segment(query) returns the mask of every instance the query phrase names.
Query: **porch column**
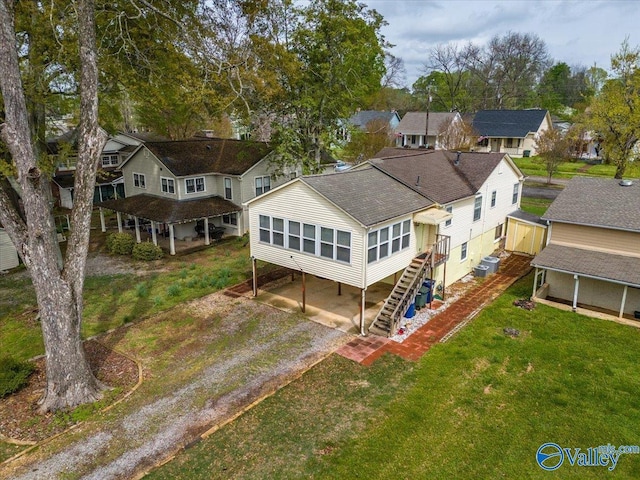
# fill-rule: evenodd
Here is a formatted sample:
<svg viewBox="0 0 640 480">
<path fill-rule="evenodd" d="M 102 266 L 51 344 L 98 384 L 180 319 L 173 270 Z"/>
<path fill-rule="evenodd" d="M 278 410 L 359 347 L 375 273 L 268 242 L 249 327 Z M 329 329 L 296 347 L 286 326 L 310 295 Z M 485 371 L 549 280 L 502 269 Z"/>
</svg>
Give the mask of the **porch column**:
<svg viewBox="0 0 640 480">
<path fill-rule="evenodd" d="M 624 285 L 623 295 L 622 298 L 621 305 L 619 313 L 619 318 L 622 318 L 624 313 L 624 309 L 626 301 L 627 293 L 628 289 L 628 285 Z"/>
<path fill-rule="evenodd" d="M 117 217 L 118 229 L 119 233 L 122 233 L 122 219 L 121 214 L 120 212 L 116 212 Z"/>
<path fill-rule="evenodd" d="M 157 224 L 155 221 L 151 221 L 152 240 L 155 246 L 156 245 L 157 246 L 158 245 L 157 238 L 156 227 L 157 229 Z"/>
<path fill-rule="evenodd" d="M 341 282 L 338 282 L 338 296 L 341 296 L 342 294 Z"/>
<path fill-rule="evenodd" d="M 302 312 L 305 313 L 306 311 L 306 276 L 304 271 L 302 271 Z"/>
<path fill-rule="evenodd" d="M 205 241 L 205 245 L 210 245 L 209 226 L 208 217 L 204 218 L 204 225 Z"/>
<path fill-rule="evenodd" d="M 140 234 L 139 221 L 137 216 L 134 216 L 134 220 L 136 236 L 136 241 L 137 243 L 141 243 L 141 238 Z"/>
<path fill-rule="evenodd" d="M 535 267 L 534 283 L 533 286 L 532 298 L 535 297 L 536 291 L 537 291 L 538 279 L 539 271 L 538 267 Z"/>
<path fill-rule="evenodd" d="M 170 223 L 169 226 L 169 231 L 170 251 L 170 255 L 175 255 L 175 248 L 174 231 L 174 227 L 172 223 Z"/>
<path fill-rule="evenodd" d="M 102 232 L 106 232 L 106 227 L 103 209 L 100 206 L 99 211 L 100 216 L 101 230 Z"/>
<path fill-rule="evenodd" d="M 574 276 L 575 283 L 574 286 L 574 293 L 573 298 L 572 309 L 575 313 L 576 312 L 577 308 L 577 303 L 579 287 L 579 277 L 576 273 Z"/>
<path fill-rule="evenodd" d="M 365 327 L 365 311 L 366 293 L 366 289 L 361 289 L 360 313 L 360 335 L 362 336 L 366 336 Z"/>
<path fill-rule="evenodd" d="M 256 297 L 258 293 L 257 269 L 257 260 L 255 257 L 251 257 L 252 263 L 252 282 L 253 296 Z"/>
<path fill-rule="evenodd" d="M 68 230 L 71 230 L 70 221 L 69 215 L 67 215 L 69 214 L 65 215 L 66 219 L 67 227 Z"/>
</svg>

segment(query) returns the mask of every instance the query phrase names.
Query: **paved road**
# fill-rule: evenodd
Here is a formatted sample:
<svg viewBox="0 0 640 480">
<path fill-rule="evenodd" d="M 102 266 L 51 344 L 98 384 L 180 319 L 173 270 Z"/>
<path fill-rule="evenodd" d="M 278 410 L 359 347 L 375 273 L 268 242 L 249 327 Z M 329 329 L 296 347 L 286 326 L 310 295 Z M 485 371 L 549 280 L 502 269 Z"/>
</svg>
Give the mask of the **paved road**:
<svg viewBox="0 0 640 480">
<path fill-rule="evenodd" d="M 539 177 L 533 176 L 531 177 L 527 177 L 523 186 L 523 190 L 522 195 L 525 197 L 554 200 L 562 190 L 569 180 L 570 179 L 552 179 L 552 182 L 550 186 L 546 187 L 547 177 Z M 530 185 L 533 183 L 537 185 L 534 186 Z"/>
</svg>

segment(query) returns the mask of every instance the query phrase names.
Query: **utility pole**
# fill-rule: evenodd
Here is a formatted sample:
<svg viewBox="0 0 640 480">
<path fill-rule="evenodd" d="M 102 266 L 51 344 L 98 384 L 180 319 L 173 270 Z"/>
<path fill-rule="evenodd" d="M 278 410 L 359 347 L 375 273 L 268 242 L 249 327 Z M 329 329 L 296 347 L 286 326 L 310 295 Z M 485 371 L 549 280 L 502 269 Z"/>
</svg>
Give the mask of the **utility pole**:
<svg viewBox="0 0 640 480">
<path fill-rule="evenodd" d="M 426 117 L 425 138 L 425 148 L 428 148 L 429 144 L 428 143 L 428 139 L 429 115 L 430 105 L 432 98 L 431 94 L 431 90 L 432 84 L 430 83 L 429 82 L 428 89 L 427 108 L 426 113 Z"/>
</svg>

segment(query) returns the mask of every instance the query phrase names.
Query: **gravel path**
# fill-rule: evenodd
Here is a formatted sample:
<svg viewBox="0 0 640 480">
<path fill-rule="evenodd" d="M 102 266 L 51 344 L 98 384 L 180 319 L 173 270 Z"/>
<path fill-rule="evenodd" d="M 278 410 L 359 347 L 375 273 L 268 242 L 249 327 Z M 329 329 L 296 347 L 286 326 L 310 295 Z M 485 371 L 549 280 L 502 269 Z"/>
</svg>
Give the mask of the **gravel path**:
<svg viewBox="0 0 640 480">
<path fill-rule="evenodd" d="M 213 294 L 188 305 L 190 312 L 206 311 L 211 314 L 220 309 L 225 316 L 222 325 L 215 331 L 225 333 L 243 331 L 242 341 L 229 343 L 227 348 L 183 382 L 174 390 L 159 398 L 154 398 L 114 420 L 103 422 L 97 431 L 79 432 L 77 439 L 63 448 L 52 446 L 43 449 L 44 458 L 31 459 L 32 464 L 21 465 L 14 478 L 25 480 L 47 479 L 65 477 L 107 480 L 133 477 L 195 439 L 209 427 L 230 418 L 245 407 L 287 381 L 348 341 L 350 336 L 338 331 L 290 315 L 246 298 L 231 299 L 220 294 Z M 176 362 L 176 375 L 188 371 L 186 365 L 181 372 L 180 362 Z M 261 318 L 257 328 L 249 326 L 257 318 Z M 135 401 L 141 401 L 141 393 Z"/>
</svg>

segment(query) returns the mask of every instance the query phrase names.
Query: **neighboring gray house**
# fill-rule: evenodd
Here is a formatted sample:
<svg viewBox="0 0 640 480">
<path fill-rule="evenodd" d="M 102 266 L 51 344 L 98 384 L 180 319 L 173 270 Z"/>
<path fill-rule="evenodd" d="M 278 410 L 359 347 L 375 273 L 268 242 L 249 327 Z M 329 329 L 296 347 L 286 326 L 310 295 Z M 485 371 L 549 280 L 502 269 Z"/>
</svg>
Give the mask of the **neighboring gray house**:
<svg viewBox="0 0 640 480">
<path fill-rule="evenodd" d="M 368 127 L 373 122 L 384 124 L 389 127 L 389 131 L 393 131 L 397 127 L 400 122 L 400 118 L 397 112 L 393 111 L 360 110 L 349 119 L 350 124 L 364 131 L 367 131 Z"/>
<path fill-rule="evenodd" d="M 290 171 L 276 180 L 272 177 L 269 161 L 271 150 L 267 143 L 214 138 L 198 138 L 179 141 L 149 142 L 139 145 L 121 167 L 126 197 L 107 201 L 97 204 L 101 209 L 105 208 L 117 212 L 119 217 L 123 213 L 131 216 L 136 227 L 136 240 L 140 241 L 139 220 L 150 221 L 153 241 L 157 243 L 156 233 L 161 233 L 169 237 L 171 254 L 175 253 L 175 240 L 188 241 L 203 234 L 207 245 L 210 240 L 209 235 L 242 235 L 248 228 L 244 220 L 242 204 L 299 174 L 297 170 Z M 122 219 L 117 222 L 122 227 Z"/>
<path fill-rule="evenodd" d="M 8 270 L 17 267 L 19 264 L 19 260 L 17 251 L 4 229 L 0 225 L 0 271 Z"/>
<path fill-rule="evenodd" d="M 511 157 L 527 157 L 537 155 L 535 143 L 541 133 L 554 127 L 548 110 L 538 109 L 529 109 L 527 110 L 482 110 L 477 112 L 473 119 L 472 126 L 479 136 L 475 151 L 508 153 Z"/>
<path fill-rule="evenodd" d="M 640 182 L 600 178 L 574 177 L 551 205 L 542 218 L 550 223 L 546 247 L 531 261 L 536 270 L 533 296 L 535 300 L 567 305 L 574 310 L 585 313 L 589 310 L 608 311 L 614 317 L 632 319 L 636 311 L 640 316 Z"/>
<path fill-rule="evenodd" d="M 442 133 L 442 128 L 448 123 L 452 124 L 463 121 L 460 114 L 456 112 L 407 112 L 395 129 L 396 135 L 396 145 L 400 147 L 411 148 L 420 148 L 441 149 L 438 138 Z"/>
</svg>

